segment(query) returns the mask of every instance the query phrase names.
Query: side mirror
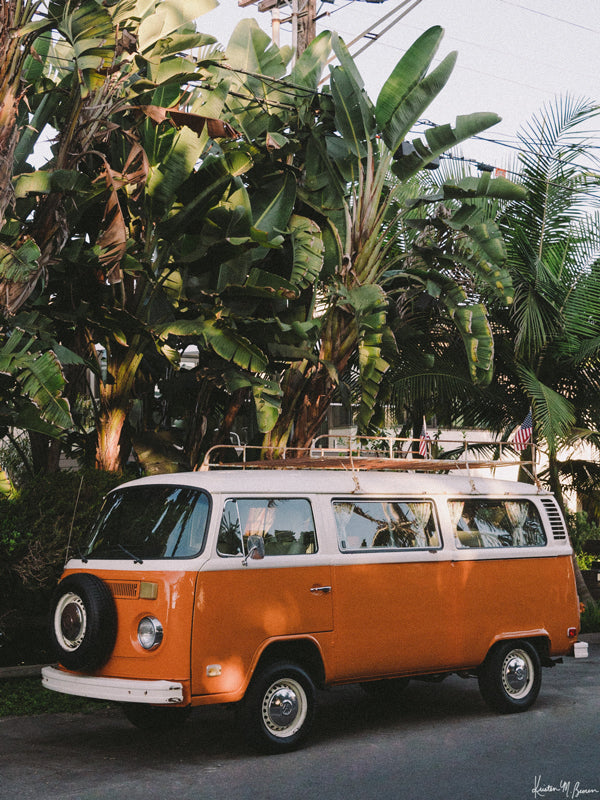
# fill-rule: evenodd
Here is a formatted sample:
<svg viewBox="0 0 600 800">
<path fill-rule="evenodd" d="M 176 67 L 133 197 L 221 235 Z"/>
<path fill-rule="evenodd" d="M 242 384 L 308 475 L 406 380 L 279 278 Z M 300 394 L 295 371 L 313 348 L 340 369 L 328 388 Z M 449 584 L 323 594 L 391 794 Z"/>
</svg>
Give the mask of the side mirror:
<svg viewBox="0 0 600 800">
<path fill-rule="evenodd" d="M 247 554 L 243 560 L 242 564 L 246 567 L 249 559 L 258 560 L 262 560 L 265 556 L 265 545 L 263 537 L 256 535 L 249 535 L 247 542 Z"/>
</svg>

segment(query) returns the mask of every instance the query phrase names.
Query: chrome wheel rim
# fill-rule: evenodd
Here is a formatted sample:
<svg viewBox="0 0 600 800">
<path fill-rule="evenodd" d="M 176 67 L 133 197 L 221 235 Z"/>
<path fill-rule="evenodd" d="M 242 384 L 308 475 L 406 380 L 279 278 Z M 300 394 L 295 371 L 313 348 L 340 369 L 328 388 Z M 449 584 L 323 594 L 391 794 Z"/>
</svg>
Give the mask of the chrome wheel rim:
<svg viewBox="0 0 600 800">
<path fill-rule="evenodd" d="M 308 709 L 308 702 L 305 690 L 299 682 L 290 678 L 284 678 L 274 682 L 268 689 L 263 698 L 262 707 L 262 720 L 266 728 L 272 735 L 282 739 L 291 737 L 301 729 L 307 717 Z"/>
<path fill-rule="evenodd" d="M 506 656 L 502 665 L 502 682 L 505 692 L 513 699 L 517 700 L 526 697 L 530 692 L 534 682 L 535 674 L 534 666 L 530 657 L 524 650 L 518 649 L 510 651 Z"/>
<path fill-rule="evenodd" d="M 85 636 L 87 620 L 87 615 L 85 605 L 81 597 L 74 593 L 68 592 L 61 597 L 57 604 L 54 616 L 54 628 L 57 642 L 66 650 L 73 651 L 80 646 Z"/>
</svg>

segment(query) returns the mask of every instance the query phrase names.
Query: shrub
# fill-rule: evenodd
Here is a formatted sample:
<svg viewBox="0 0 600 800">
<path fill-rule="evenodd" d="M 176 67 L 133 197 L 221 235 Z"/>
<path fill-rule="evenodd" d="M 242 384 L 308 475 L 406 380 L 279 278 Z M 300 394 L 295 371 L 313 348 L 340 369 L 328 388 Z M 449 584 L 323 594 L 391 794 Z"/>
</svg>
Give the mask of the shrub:
<svg viewBox="0 0 600 800">
<path fill-rule="evenodd" d="M 581 633 L 585 633 L 600 632 L 600 603 L 596 602 L 592 602 L 585 605 L 581 615 Z"/>
<path fill-rule="evenodd" d="M 80 472 L 64 471 L 41 476 L 24 484 L 14 498 L 0 498 L 0 622 L 0 664 L 29 663 L 44 661 L 47 648 L 45 621 L 50 598 L 65 563 L 68 545 L 71 553 L 76 552 L 80 542 L 96 516 L 105 494 L 124 479 L 121 475 L 90 470 Z"/>
<path fill-rule="evenodd" d="M 595 523 L 590 521 L 586 512 L 576 512 L 567 515 L 567 525 L 571 542 L 576 553 L 581 554 L 584 549 L 584 543 L 590 539 L 600 539 L 600 526 Z"/>
</svg>

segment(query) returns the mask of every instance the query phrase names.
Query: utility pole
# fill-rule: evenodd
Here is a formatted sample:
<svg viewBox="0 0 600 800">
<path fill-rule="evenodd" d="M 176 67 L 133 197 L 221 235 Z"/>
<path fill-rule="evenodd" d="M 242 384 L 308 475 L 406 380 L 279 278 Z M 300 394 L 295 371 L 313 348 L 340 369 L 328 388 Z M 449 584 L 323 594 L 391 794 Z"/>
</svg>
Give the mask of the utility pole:
<svg viewBox="0 0 600 800">
<path fill-rule="evenodd" d="M 297 40 L 296 51 L 298 58 L 316 36 L 316 0 L 293 0 L 293 4 L 298 6 L 297 14 L 294 26 L 297 30 Z"/>
<path fill-rule="evenodd" d="M 238 6 L 243 7 L 257 3 L 259 11 L 272 11 L 273 40 L 278 44 L 279 38 L 279 28 L 282 23 L 291 22 L 292 26 L 292 45 L 298 58 L 316 36 L 316 0 L 259 0 L 238 0 Z M 285 8 L 289 9 L 289 16 L 285 18 L 280 17 L 280 9 Z"/>
</svg>

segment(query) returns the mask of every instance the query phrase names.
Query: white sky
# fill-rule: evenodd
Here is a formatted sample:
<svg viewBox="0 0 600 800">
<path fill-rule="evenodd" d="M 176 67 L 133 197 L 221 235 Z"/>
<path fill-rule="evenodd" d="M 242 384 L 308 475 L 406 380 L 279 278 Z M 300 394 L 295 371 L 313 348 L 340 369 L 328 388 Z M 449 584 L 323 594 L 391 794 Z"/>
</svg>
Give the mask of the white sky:
<svg viewBox="0 0 600 800">
<path fill-rule="evenodd" d="M 458 50 L 458 61 L 450 81 L 424 117 L 437 123 L 452 123 L 457 115 L 478 111 L 494 111 L 502 117 L 502 122 L 483 135 L 515 145 L 515 132 L 534 113 L 558 95 L 568 93 L 600 103 L 600 0 L 423 0 L 407 16 L 370 46 L 356 61 L 371 97 L 374 101 L 382 84 L 404 52 L 420 34 L 432 25 L 442 25 L 445 35 L 435 63 L 452 50 Z M 349 0 L 318 3 L 318 12 L 330 13 L 317 22 L 317 30 L 336 30 L 347 43 L 376 21 L 399 5 L 399 0 L 371 3 Z M 225 45 L 238 20 L 252 16 L 266 32 L 271 33 L 271 16 L 269 12 L 259 13 L 256 7 L 239 8 L 237 0 L 220 0 L 220 6 L 197 21 L 199 29 L 216 37 Z M 508 165 L 515 155 L 515 149 L 473 140 L 462 145 L 462 155 L 502 166 Z M 600 153 L 600 116 L 591 129 Z M 288 25 L 282 27 L 282 44 L 291 42 Z M 354 53 L 366 40 L 350 49 Z"/>
</svg>

